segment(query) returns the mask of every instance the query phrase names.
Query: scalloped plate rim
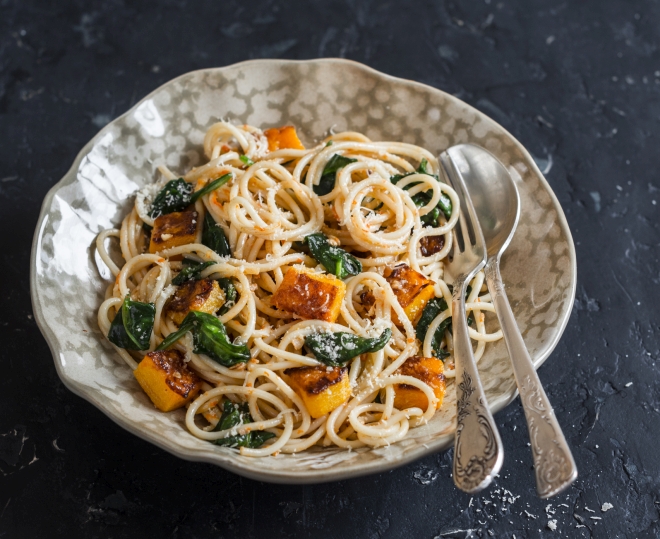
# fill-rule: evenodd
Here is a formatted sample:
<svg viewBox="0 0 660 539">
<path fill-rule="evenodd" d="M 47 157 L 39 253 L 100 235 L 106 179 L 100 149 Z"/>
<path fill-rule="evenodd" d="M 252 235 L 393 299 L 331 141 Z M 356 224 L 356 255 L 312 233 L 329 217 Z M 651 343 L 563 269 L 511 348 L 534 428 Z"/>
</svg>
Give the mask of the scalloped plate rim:
<svg viewBox="0 0 660 539">
<path fill-rule="evenodd" d="M 209 463 L 254 480 L 286 484 L 309 484 L 335 481 L 388 471 L 450 447 L 453 443 L 453 433 L 441 435 L 431 444 L 424 444 L 393 460 L 381 460 L 364 463 L 357 469 L 324 469 L 294 473 L 289 471 L 265 470 L 256 471 L 236 461 L 220 458 L 218 454 L 185 449 L 170 443 L 164 439 L 141 430 L 131 421 L 121 414 L 106 408 L 96 400 L 94 392 L 71 379 L 65 374 L 59 361 L 60 344 L 44 317 L 39 302 L 39 290 L 36 282 L 37 252 L 41 239 L 41 230 L 49 214 L 48 210 L 55 195 L 70 178 L 76 174 L 82 160 L 96 141 L 104 135 L 113 124 L 131 114 L 142 104 L 164 88 L 194 74 L 214 72 L 251 64 L 318 64 L 323 63 L 351 65 L 370 72 L 376 76 L 433 92 L 440 92 L 451 101 L 459 103 L 478 115 L 486 117 L 498 127 L 511 140 L 526 159 L 534 175 L 539 179 L 544 190 L 550 196 L 552 205 L 557 212 L 557 222 L 567 240 L 570 265 L 570 306 L 574 303 L 577 277 L 576 254 L 572 235 L 562 208 L 554 192 L 525 147 L 507 130 L 489 116 L 447 92 L 423 83 L 386 74 L 359 62 L 340 58 L 323 58 L 307 60 L 259 59 L 248 60 L 221 67 L 205 68 L 184 73 L 160 85 L 137 102 L 127 111 L 110 122 L 84 145 L 63 177 L 49 189 L 42 203 L 32 243 L 30 265 L 30 291 L 34 318 L 51 351 L 57 373 L 64 385 L 75 394 L 89 402 L 122 428 L 172 454 L 187 461 Z M 533 363 L 537 370 L 555 349 L 570 319 L 572 308 L 556 323 L 557 331 L 554 337 Z M 511 394 L 489 405 L 495 414 L 510 404 L 519 393 L 515 388 Z"/>
</svg>

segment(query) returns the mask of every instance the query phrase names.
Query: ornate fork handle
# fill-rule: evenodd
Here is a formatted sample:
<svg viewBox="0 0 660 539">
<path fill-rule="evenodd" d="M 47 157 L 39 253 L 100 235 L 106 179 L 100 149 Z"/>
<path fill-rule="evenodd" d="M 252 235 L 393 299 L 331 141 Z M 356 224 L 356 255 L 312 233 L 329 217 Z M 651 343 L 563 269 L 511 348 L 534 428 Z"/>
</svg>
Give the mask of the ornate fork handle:
<svg viewBox="0 0 660 539">
<path fill-rule="evenodd" d="M 457 407 L 457 427 L 455 435 L 455 451 L 453 467 L 453 476 L 456 486 L 465 492 L 474 493 L 487 487 L 501 467 L 503 459 L 502 443 L 492 415 L 488 406 L 480 380 L 469 337 L 466 318 L 465 303 L 466 275 L 458 276 L 454 284 L 452 307 L 452 320 L 454 339 L 454 350 L 456 377 Z"/>
<path fill-rule="evenodd" d="M 538 494 L 542 498 L 547 498 L 555 495 L 570 485 L 577 478 L 577 469 L 570 450 L 556 418 L 552 407 L 541 384 L 514 317 L 499 273 L 499 261 L 494 257 L 489 259 L 485 269 L 486 279 L 510 357 L 528 425 L 534 462 Z"/>
</svg>

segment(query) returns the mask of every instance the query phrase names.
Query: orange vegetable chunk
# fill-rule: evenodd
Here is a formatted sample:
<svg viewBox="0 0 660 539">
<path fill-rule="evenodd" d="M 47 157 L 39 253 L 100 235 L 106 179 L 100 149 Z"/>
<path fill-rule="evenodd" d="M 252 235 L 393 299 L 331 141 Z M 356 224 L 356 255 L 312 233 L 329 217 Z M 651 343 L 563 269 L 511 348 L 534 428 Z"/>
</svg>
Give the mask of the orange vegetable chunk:
<svg viewBox="0 0 660 539">
<path fill-rule="evenodd" d="M 335 322 L 339 314 L 341 306 L 346 290 L 346 286 L 344 282 L 331 275 L 316 273 L 303 267 L 290 267 L 284 277 L 282 282 L 271 299 L 272 304 L 279 309 L 293 313 L 304 319 L 316 319 L 331 322 Z"/>
<path fill-rule="evenodd" d="M 298 137 L 295 127 L 289 125 L 276 128 L 272 128 L 264 131 L 264 135 L 268 138 L 269 150 L 271 152 L 283 149 L 293 149 L 304 150 L 305 148 Z"/>
<path fill-rule="evenodd" d="M 408 359 L 404 363 L 396 372 L 396 374 L 411 376 L 420 380 L 427 384 L 432 388 L 435 395 L 439 400 L 437 408 L 441 406 L 445 391 L 446 383 L 444 375 L 444 363 L 440 360 L 436 358 L 431 358 L 415 356 Z M 429 404 L 428 399 L 424 392 L 418 388 L 407 384 L 395 384 L 395 394 L 394 405 L 397 409 L 401 410 L 412 407 L 420 407 L 423 411 L 427 409 Z"/>
<path fill-rule="evenodd" d="M 337 367 L 331 368 L 323 366 L 316 367 L 305 367 L 288 369 L 283 373 L 288 376 L 290 385 L 294 392 L 300 396 L 312 417 L 316 419 L 332 411 L 349 399 L 351 391 L 347 367 Z"/>
<path fill-rule="evenodd" d="M 163 250 L 196 242 L 198 230 L 202 225 L 202 221 L 198 216 L 197 211 L 185 211 L 183 212 L 175 212 L 159 216 L 155 219 L 154 226 L 151 233 L 151 239 L 149 248 L 149 252 L 153 254 Z"/>
<path fill-rule="evenodd" d="M 145 356 L 134 371 L 134 375 L 141 387 L 160 411 L 167 412 L 180 408 L 195 398 L 201 389 L 202 380 L 185 365 L 183 353 L 175 349 L 150 352 Z"/>
<path fill-rule="evenodd" d="M 435 297 L 434 282 L 428 279 L 424 275 L 403 264 L 385 272 L 386 279 L 390 284 L 400 304 L 410 321 L 415 324 L 421 315 L 424 308 L 429 300 Z M 396 318 L 397 325 L 401 325 Z"/>
</svg>

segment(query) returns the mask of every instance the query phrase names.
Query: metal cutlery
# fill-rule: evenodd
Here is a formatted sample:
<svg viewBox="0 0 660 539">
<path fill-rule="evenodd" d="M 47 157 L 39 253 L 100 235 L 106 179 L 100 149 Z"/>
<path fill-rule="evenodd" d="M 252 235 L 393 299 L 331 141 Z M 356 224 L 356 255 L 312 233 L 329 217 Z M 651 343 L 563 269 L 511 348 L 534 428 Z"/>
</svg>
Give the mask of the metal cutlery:
<svg viewBox="0 0 660 539">
<path fill-rule="evenodd" d="M 456 486 L 467 493 L 475 493 L 488 486 L 501 467 L 503 459 L 502 443 L 482 387 L 468 332 L 465 304 L 466 286 L 485 265 L 487 256 L 485 241 L 473 206 L 466 189 L 463 176 L 473 174 L 459 146 L 455 146 L 442 153 L 440 161 L 446 177 L 458 195 L 460 202 L 460 218 L 454 230 L 453 256 L 446 269 L 446 277 L 453 282 L 452 315 L 453 339 L 456 379 L 457 415 L 453 475 Z"/>
<path fill-rule="evenodd" d="M 512 364 L 515 377 L 528 425 L 535 468 L 537 491 L 541 498 L 552 497 L 567 487 L 577 478 L 577 469 L 570 450 L 537 374 L 514 317 L 502 281 L 499 268 L 501 256 L 511 241 L 520 216 L 520 200 L 517 188 L 509 173 L 497 159 L 484 149 L 473 145 L 465 144 L 452 148 L 466 160 L 471 173 L 463 176 L 486 242 L 488 258 L 485 268 L 486 280 L 499 321 Z"/>
</svg>

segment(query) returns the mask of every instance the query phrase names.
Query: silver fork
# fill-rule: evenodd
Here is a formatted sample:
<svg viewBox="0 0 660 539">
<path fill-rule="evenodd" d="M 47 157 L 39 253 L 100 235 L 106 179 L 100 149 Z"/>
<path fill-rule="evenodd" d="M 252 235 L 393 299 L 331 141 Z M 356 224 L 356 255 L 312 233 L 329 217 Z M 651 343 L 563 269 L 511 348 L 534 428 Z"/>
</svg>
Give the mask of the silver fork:
<svg viewBox="0 0 660 539">
<path fill-rule="evenodd" d="M 487 256 L 485 242 L 473 204 L 468 194 L 462 175 L 470 174 L 470 167 L 458 149 L 451 148 L 440 155 L 440 162 L 450 185 L 455 189 L 460 201 L 460 216 L 454 231 L 453 256 L 448 266 L 446 277 L 453 280 L 452 317 L 457 403 L 457 422 L 453 468 L 453 477 L 456 486 L 465 492 L 475 493 L 487 487 L 500 469 L 503 461 L 503 452 L 501 439 L 486 400 L 473 353 L 466 319 L 465 298 L 467 285 L 486 264 Z"/>
</svg>

